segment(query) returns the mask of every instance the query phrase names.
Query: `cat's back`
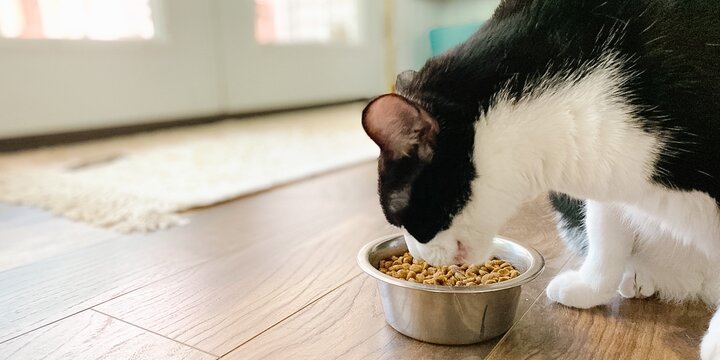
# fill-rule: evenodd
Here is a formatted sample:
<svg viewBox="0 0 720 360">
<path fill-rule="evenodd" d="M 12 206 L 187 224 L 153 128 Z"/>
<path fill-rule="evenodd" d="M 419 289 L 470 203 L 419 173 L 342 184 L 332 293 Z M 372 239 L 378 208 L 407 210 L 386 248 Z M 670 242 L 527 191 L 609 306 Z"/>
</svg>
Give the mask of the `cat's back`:
<svg viewBox="0 0 720 360">
<path fill-rule="evenodd" d="M 488 37 L 533 40 L 524 43 L 528 48 L 523 51 L 541 52 L 543 47 L 549 47 L 556 55 L 575 57 L 601 55 L 603 45 L 612 44 L 630 56 L 680 57 L 690 65 L 716 69 L 720 68 L 718 57 L 720 53 L 720 1 L 696 0 L 583 0 L 506 0 L 501 3 L 493 16 L 476 37 L 485 41 Z M 547 37 L 542 41 L 538 41 L 540 37 Z M 461 57 L 466 55 L 456 54 Z"/>
<path fill-rule="evenodd" d="M 643 56 L 661 58 L 689 71 L 696 71 L 700 75 L 711 76 L 716 80 L 720 80 L 720 30 L 720 1 L 694 0 L 673 1 L 663 0 L 653 0 L 640 3 L 625 7 L 619 4 L 620 14 L 628 23 L 626 33 L 627 40 L 626 51 L 630 52 L 634 51 Z"/>
<path fill-rule="evenodd" d="M 621 71 L 623 77 L 620 92 L 626 95 L 625 100 L 635 109 L 639 125 L 649 132 L 662 138 L 666 146 L 660 153 L 653 181 L 684 190 L 699 190 L 709 194 L 720 204 L 720 95 L 720 1 L 696 0 L 507 0 L 501 5 L 491 21 L 468 44 L 452 55 L 468 63 L 483 62 L 488 53 L 503 55 L 504 63 L 490 67 L 490 70 L 508 68 L 508 73 L 525 74 L 532 80 L 533 76 L 580 69 L 587 64 L 603 63 L 609 57 Z"/>
<path fill-rule="evenodd" d="M 720 2 L 701 0 L 646 0 L 644 1 L 615 2 L 617 18 L 622 22 L 620 37 L 610 51 L 617 51 L 623 56 L 628 75 L 624 90 L 628 93 L 627 101 L 636 106 L 642 126 L 648 131 L 661 136 L 666 148 L 661 151 L 653 178 L 655 182 L 686 190 L 699 190 L 709 194 L 720 204 L 720 101 L 716 101 L 720 96 Z"/>
</svg>

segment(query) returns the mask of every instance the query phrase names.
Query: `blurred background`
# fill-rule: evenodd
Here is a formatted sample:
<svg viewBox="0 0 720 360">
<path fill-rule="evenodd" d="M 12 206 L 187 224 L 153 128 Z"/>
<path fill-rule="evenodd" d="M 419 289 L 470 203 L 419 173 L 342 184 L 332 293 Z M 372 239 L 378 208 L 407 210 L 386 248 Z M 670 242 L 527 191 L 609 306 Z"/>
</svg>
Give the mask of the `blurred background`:
<svg viewBox="0 0 720 360">
<path fill-rule="evenodd" d="M 420 68 L 426 60 L 465 40 L 492 15 L 498 0 L 0 0 L 0 204 L 44 209 L 69 220 L 124 232 L 150 232 L 188 223 L 185 213 L 349 166 L 374 161 L 379 150 L 361 129 L 360 114 L 368 98 L 391 91 L 397 72 Z"/>
<path fill-rule="evenodd" d="M 164 0 L 0 0 L 0 140 L 12 138 L 224 115 L 234 115 L 368 98 L 388 90 L 397 72 L 421 66 L 426 59 L 467 36 L 491 15 L 499 0 Z"/>
</svg>

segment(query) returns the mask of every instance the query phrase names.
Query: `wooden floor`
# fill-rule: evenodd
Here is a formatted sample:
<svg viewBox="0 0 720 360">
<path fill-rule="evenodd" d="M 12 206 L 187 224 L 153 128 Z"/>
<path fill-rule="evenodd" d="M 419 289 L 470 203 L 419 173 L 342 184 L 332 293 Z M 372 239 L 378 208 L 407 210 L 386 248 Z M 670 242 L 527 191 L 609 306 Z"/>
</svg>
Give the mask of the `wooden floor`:
<svg viewBox="0 0 720 360">
<path fill-rule="evenodd" d="M 121 235 L 62 220 L 37 210 L 0 206 L 0 359 L 62 358 L 66 359 L 127 358 L 140 359 L 184 358 L 193 359 L 332 359 L 336 358 L 583 359 L 697 359 L 697 348 L 711 313 L 701 304 L 670 305 L 651 300 L 616 300 L 610 305 L 583 312 L 550 303 L 543 292 L 549 280 L 561 270 L 575 267 L 580 261 L 561 247 L 543 199 L 528 204 L 501 233 L 537 248 L 547 259 L 547 269 L 539 278 L 525 287 L 514 327 L 505 335 L 485 343 L 462 347 L 438 346 L 419 342 L 400 335 L 386 324 L 374 281 L 360 271 L 355 262 L 356 253 L 364 243 L 395 231 L 382 217 L 375 193 L 375 164 L 367 163 L 196 212 L 187 226 L 147 235 Z"/>
</svg>

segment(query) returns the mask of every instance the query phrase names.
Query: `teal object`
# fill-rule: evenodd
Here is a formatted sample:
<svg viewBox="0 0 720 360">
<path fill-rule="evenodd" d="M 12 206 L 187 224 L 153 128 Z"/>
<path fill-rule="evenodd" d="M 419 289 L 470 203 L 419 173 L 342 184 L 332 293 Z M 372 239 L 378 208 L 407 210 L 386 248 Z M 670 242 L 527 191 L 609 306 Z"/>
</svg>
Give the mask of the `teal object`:
<svg viewBox="0 0 720 360">
<path fill-rule="evenodd" d="M 440 54 L 453 47 L 465 41 L 474 33 L 478 30 L 483 23 L 481 22 L 432 29 L 430 32 L 430 43 L 433 56 Z"/>
</svg>

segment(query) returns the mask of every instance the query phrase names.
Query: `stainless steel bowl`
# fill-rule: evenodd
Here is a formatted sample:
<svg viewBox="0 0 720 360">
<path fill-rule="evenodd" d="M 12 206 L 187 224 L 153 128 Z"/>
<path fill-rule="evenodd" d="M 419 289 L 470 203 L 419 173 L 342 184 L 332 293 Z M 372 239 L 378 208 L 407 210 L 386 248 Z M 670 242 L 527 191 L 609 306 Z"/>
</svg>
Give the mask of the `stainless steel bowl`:
<svg viewBox="0 0 720 360">
<path fill-rule="evenodd" d="M 520 271 L 521 275 L 513 279 L 494 284 L 469 287 L 456 287 L 415 283 L 397 279 L 382 273 L 378 270 L 379 261 L 394 255 L 400 255 L 408 250 L 402 235 L 393 235 L 376 240 L 363 247 L 358 254 L 358 263 L 365 272 L 378 280 L 379 293 L 387 322 L 399 332 L 413 338 L 430 343 L 453 345 L 477 343 L 503 334 L 511 327 L 519 301 L 522 285 L 536 278 L 544 268 L 544 258 L 534 249 L 500 237 L 495 238 L 493 255 L 510 262 Z"/>
</svg>

